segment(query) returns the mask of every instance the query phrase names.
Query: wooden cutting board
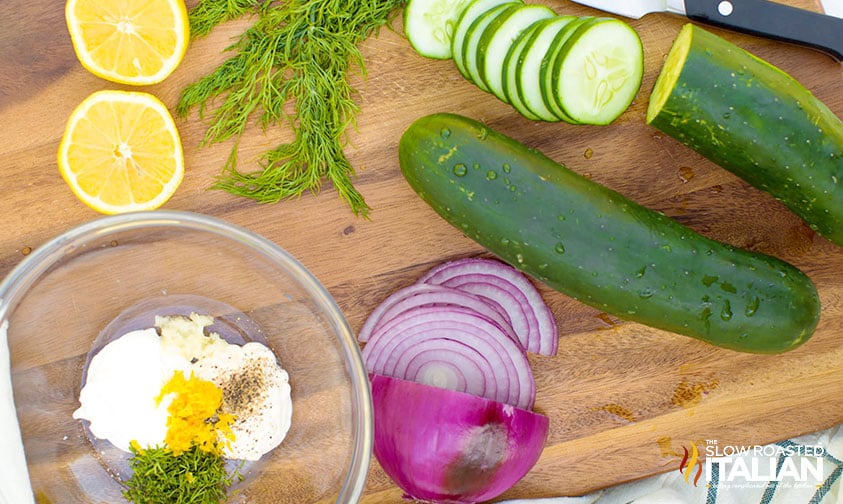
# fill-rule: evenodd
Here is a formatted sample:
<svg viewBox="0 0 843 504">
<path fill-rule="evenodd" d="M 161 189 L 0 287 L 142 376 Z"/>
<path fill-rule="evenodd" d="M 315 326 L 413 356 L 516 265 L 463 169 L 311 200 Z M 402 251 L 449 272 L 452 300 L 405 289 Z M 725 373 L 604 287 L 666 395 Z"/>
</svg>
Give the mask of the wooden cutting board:
<svg viewBox="0 0 843 504">
<path fill-rule="evenodd" d="M 694 340 L 620 321 L 540 286 L 559 324 L 559 355 L 533 358 L 538 392 L 536 409 L 550 416 L 551 428 L 547 449 L 532 472 L 501 498 L 574 495 L 678 468 L 682 447 L 715 439 L 721 444 L 756 445 L 826 428 L 843 420 L 843 250 L 820 237 L 778 203 L 644 123 L 648 95 L 668 48 L 685 19 L 656 13 L 631 23 L 641 35 L 647 56 L 642 91 L 627 113 L 609 127 L 593 127 L 531 122 L 462 79 L 451 61 L 426 60 L 414 53 L 401 34 L 400 20 L 363 45 L 368 77 L 354 77 L 362 111 L 346 152 L 357 170 L 356 184 L 373 210 L 368 220 L 355 217 L 329 185 L 320 194 L 266 206 L 207 188 L 220 170 L 231 144 L 198 147 L 206 126 L 196 116 L 178 122 L 186 152 L 187 171 L 183 185 L 165 208 L 200 212 L 225 219 L 268 237 L 300 259 L 331 291 L 356 331 L 370 311 L 391 292 L 410 283 L 431 266 L 448 259 L 485 254 L 483 250 L 439 218 L 409 189 L 398 169 L 397 144 L 403 130 L 418 116 L 446 110 L 476 118 L 655 210 L 659 210 L 707 236 L 739 246 L 781 257 L 806 271 L 818 285 L 823 307 L 822 320 L 813 339 L 793 352 L 777 356 L 748 355 L 714 348 Z M 0 5 L 0 209 L 0 275 L 4 275 L 32 249 L 73 226 L 98 217 L 75 199 L 58 174 L 54 155 L 68 115 L 81 100 L 94 90 L 122 88 L 92 76 L 77 63 L 64 25 L 63 2 L 56 0 L 4 0 Z M 843 72 L 840 65 L 821 53 L 768 40 L 711 29 L 795 76 L 839 115 L 843 117 Z M 248 23 L 244 19 L 219 27 L 210 37 L 194 41 L 178 71 L 162 84 L 146 88 L 173 108 L 183 87 L 208 72 L 224 59 L 223 49 Z M 289 135 L 288 131 L 253 129 L 241 141 L 241 167 Z M 374 461 L 363 503 L 400 503 L 401 494 Z M 561 0 L 543 0 L 545 4 L 564 14 L 597 14 L 594 10 Z M 812 0 L 787 0 L 792 6 L 821 10 Z"/>
</svg>

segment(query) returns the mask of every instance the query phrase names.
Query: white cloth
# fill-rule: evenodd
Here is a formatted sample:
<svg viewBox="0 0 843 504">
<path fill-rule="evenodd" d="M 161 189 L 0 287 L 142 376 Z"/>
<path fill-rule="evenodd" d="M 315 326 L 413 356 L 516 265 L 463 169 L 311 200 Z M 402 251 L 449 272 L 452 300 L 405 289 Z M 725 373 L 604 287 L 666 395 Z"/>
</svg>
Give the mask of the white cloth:
<svg viewBox="0 0 843 504">
<path fill-rule="evenodd" d="M 16 412 L 14 405 L 13 392 L 10 374 L 10 358 L 7 337 L 8 321 L 2 320 L 0 324 L 0 452 L 2 459 L 0 474 L 0 504 L 24 504 L 34 502 Z"/>
<path fill-rule="evenodd" d="M 821 0 L 821 3 L 825 12 L 830 15 L 843 18 L 843 0 Z"/>
</svg>

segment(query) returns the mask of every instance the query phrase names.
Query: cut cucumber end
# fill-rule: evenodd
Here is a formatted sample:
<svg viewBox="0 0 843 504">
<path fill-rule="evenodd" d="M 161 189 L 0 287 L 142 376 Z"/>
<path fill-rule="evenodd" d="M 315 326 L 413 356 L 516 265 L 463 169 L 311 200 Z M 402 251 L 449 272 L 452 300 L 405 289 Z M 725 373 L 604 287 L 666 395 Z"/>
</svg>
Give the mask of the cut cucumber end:
<svg viewBox="0 0 843 504">
<path fill-rule="evenodd" d="M 680 31 L 668 53 L 662 68 L 657 78 L 650 96 L 646 119 L 648 125 L 653 119 L 658 116 L 661 110 L 670 96 L 683 69 L 692 44 L 693 32 L 693 24 L 687 23 Z"/>
<path fill-rule="evenodd" d="M 422 56 L 434 59 L 452 59 L 452 39 L 458 18 L 471 0 L 410 0 L 404 10 L 404 33 L 413 48 Z"/>
<path fill-rule="evenodd" d="M 588 26 L 584 26 L 568 40 L 567 46 L 559 56 L 559 60 L 555 66 L 555 98 L 566 114 L 576 121 L 585 124 L 602 125 L 609 124 L 626 111 L 639 91 L 643 77 L 643 47 L 637 32 L 625 22 L 611 18 L 606 18 Z"/>
</svg>

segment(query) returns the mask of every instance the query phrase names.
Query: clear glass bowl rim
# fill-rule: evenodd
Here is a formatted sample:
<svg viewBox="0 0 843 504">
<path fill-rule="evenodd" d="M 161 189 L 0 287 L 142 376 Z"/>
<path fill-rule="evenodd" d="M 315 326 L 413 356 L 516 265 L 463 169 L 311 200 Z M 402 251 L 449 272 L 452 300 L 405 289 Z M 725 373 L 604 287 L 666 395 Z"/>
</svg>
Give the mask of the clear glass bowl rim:
<svg viewBox="0 0 843 504">
<path fill-rule="evenodd" d="M 352 386 L 352 401 L 356 406 L 352 420 L 354 447 L 345 480 L 336 501 L 337 504 L 353 504 L 359 502 L 364 489 L 372 454 L 373 432 L 373 414 L 371 393 L 360 350 L 349 324 L 333 297 L 311 272 L 288 252 L 268 239 L 245 228 L 214 217 L 193 212 L 172 210 L 156 210 L 103 216 L 71 228 L 36 249 L 15 266 L 0 283 L 0 325 L 5 321 L 32 285 L 64 257 L 65 251 L 97 239 L 102 239 L 114 233 L 153 227 L 164 228 L 179 228 L 214 234 L 241 244 L 284 268 L 319 305 L 326 308 L 325 315 L 338 337 Z"/>
</svg>

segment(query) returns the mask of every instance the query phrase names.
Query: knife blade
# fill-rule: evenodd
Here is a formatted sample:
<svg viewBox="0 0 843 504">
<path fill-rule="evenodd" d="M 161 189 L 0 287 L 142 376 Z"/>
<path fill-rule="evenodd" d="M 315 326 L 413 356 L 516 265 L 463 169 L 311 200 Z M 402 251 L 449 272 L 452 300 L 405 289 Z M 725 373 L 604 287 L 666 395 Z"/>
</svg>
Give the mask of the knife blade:
<svg viewBox="0 0 843 504">
<path fill-rule="evenodd" d="M 766 0 L 572 0 L 578 3 L 626 17 L 637 19 L 649 13 L 664 12 L 683 15 L 692 20 L 719 27 L 807 47 L 826 53 L 838 61 L 843 61 L 843 19 Z"/>
</svg>

